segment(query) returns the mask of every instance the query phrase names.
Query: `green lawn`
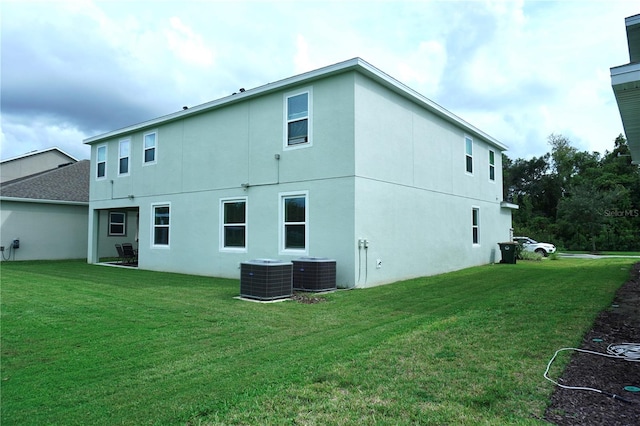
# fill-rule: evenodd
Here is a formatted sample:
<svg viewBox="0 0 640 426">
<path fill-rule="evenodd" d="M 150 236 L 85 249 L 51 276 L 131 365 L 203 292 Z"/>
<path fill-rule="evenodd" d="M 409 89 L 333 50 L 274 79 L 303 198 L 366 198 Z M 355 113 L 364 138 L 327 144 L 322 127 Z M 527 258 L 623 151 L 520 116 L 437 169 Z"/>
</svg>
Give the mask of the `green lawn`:
<svg viewBox="0 0 640 426">
<path fill-rule="evenodd" d="M 289 302 L 262 304 L 237 300 L 239 281 L 87 265 L 82 262 L 8 262 L 1 265 L 1 425 L 232 424 L 539 424 L 554 386 L 541 376 L 555 349 L 578 344 L 599 311 L 608 307 L 617 288 L 627 279 L 634 259 L 563 260 L 486 266 L 364 290 L 340 291 L 323 296 L 327 301 L 316 304 Z M 554 365 L 556 376 L 569 357 L 561 357 Z"/>
</svg>

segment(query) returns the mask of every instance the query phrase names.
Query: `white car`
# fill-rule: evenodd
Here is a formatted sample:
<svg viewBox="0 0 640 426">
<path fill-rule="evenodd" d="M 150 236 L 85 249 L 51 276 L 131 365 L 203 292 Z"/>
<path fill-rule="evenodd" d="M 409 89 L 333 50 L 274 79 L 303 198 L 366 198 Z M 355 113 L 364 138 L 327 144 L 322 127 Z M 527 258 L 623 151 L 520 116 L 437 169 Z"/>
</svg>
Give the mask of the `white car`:
<svg viewBox="0 0 640 426">
<path fill-rule="evenodd" d="M 547 243 L 541 243 L 527 237 L 514 237 L 513 240 L 518 243 L 527 251 L 539 253 L 545 257 L 554 252 L 555 254 L 556 248 L 553 244 Z"/>
</svg>

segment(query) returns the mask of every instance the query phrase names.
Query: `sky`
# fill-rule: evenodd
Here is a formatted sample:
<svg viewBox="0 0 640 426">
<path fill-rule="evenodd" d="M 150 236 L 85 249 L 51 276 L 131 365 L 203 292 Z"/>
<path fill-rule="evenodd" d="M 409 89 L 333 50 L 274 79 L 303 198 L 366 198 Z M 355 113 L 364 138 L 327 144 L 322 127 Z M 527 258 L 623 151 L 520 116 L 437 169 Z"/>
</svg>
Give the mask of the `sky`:
<svg viewBox="0 0 640 426">
<path fill-rule="evenodd" d="M 548 137 L 552 134 L 566 136 L 578 150 L 603 152 L 613 150 L 613 142 L 623 129 L 610 81 L 610 68 L 629 63 L 624 18 L 640 13 L 640 4 L 630 0 L 378 1 L 272 1 L 162 1 L 55 1 L 3 0 L 0 4 L 1 47 L 0 102 L 1 122 L 0 159 L 7 159 L 35 150 L 57 147 L 80 160 L 91 156 L 84 139 L 230 95 L 241 87 L 249 89 L 358 56 L 508 146 L 511 159 L 537 157 L 549 152 Z"/>
</svg>

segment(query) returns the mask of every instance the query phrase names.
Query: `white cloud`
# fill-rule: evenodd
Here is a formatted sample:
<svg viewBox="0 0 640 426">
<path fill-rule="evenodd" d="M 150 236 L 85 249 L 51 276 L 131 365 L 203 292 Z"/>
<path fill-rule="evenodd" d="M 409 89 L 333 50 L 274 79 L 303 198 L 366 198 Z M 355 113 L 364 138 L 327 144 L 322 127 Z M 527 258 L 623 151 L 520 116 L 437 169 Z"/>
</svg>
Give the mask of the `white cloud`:
<svg viewBox="0 0 640 426">
<path fill-rule="evenodd" d="M 213 65 L 214 59 L 214 52 L 206 46 L 201 36 L 197 34 L 178 17 L 170 17 L 170 23 L 171 29 L 164 30 L 167 41 L 169 50 L 179 58 L 188 63 L 205 67 Z"/>
</svg>

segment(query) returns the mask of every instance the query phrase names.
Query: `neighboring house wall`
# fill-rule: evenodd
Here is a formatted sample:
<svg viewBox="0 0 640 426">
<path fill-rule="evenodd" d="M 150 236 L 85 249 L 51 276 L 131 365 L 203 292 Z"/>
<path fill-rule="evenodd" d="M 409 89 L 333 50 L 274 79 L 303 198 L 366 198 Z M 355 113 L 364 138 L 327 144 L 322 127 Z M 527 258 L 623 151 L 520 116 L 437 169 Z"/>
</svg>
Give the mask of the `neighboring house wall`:
<svg viewBox="0 0 640 426">
<path fill-rule="evenodd" d="M 0 203 L 1 226 L 2 232 L 0 244 L 5 247 L 4 256 L 10 260 L 80 259 L 86 259 L 88 224 L 88 211 L 86 203 L 75 203 L 51 202 L 32 200 L 12 200 L 2 199 Z M 10 252 L 9 247 L 14 238 L 20 239 L 20 247 Z"/>
<path fill-rule="evenodd" d="M 349 70 L 306 80 L 252 96 L 231 98 L 200 113 L 188 111 L 174 119 L 149 123 L 89 140 L 92 147 L 89 244 L 88 261 L 95 262 L 113 251 L 113 241 L 106 237 L 105 218 L 106 212 L 124 208 L 139 215 L 139 267 L 147 269 L 238 278 L 241 262 L 257 258 L 294 259 L 303 256 L 336 258 L 338 287 L 370 286 L 422 275 L 427 275 L 500 260 L 497 242 L 508 240 L 511 223 L 510 211 L 499 207 L 502 194 L 501 149 L 472 128 L 454 124 L 358 71 Z M 282 250 L 282 196 L 293 193 L 306 198 L 306 248 L 300 251 Z M 292 147 L 284 146 L 286 97 L 304 92 L 309 93 L 310 144 Z M 246 201 L 246 248 L 221 249 L 221 201 L 230 199 Z M 160 205 L 169 206 L 169 245 L 154 247 L 154 207 Z M 144 163 L 144 138 L 149 132 L 156 132 L 155 163 Z M 124 140 L 131 141 L 127 174 L 117 173 L 122 159 L 119 148 Z M 473 140 L 473 174 L 465 171 L 465 136 Z M 98 177 L 98 152 L 105 155 L 105 174 Z M 494 180 L 489 179 L 489 150 L 494 151 Z"/>
<path fill-rule="evenodd" d="M 6 182 L 56 168 L 61 165 L 78 162 L 78 160 L 71 156 L 56 148 L 51 148 L 46 150 L 30 153 L 10 159 L 3 160 L 0 164 L 0 183 Z"/>
</svg>

